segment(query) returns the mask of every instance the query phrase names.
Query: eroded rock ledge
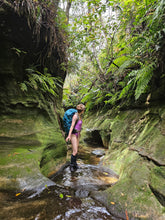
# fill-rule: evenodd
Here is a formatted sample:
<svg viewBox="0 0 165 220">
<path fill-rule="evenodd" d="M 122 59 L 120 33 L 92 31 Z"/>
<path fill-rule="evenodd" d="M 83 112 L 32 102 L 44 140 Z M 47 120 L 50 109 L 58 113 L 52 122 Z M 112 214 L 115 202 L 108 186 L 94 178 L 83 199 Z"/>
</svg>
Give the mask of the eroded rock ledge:
<svg viewBox="0 0 165 220">
<path fill-rule="evenodd" d="M 102 161 L 103 165 L 107 166 L 116 172 L 120 177 L 118 182 L 110 188 L 102 193 L 96 192 L 94 196 L 105 204 L 114 215 L 119 216 L 124 219 L 126 218 L 125 209 L 128 213 L 128 216 L 133 219 L 138 219 L 145 218 L 154 220 L 158 219 L 162 220 L 165 216 L 164 212 L 165 196 L 165 189 L 164 185 L 165 179 L 165 147 L 164 149 L 165 137 L 164 133 L 165 129 L 165 107 L 164 103 L 159 105 L 151 106 L 149 108 L 120 111 L 115 116 L 108 111 L 105 115 L 97 113 L 97 115 L 93 115 L 84 123 L 88 129 L 97 130 L 102 138 L 109 136 L 108 148 L 108 152 Z M 84 127 L 83 136 L 86 137 L 85 129 Z"/>
<path fill-rule="evenodd" d="M 165 163 L 161 161 L 159 161 L 155 158 L 148 154 L 147 155 L 147 151 L 146 153 L 143 148 L 139 149 L 138 149 L 131 147 L 130 146 L 129 150 L 138 152 L 139 155 L 146 158 L 147 160 L 152 161 L 155 165 L 160 166 L 165 166 Z"/>
</svg>

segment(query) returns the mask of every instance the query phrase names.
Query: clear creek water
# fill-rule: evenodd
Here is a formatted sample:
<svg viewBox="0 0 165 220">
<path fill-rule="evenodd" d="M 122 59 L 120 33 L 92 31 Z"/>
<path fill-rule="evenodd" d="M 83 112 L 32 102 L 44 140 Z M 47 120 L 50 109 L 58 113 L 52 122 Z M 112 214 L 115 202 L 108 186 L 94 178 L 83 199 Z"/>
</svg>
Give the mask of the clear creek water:
<svg viewBox="0 0 165 220">
<path fill-rule="evenodd" d="M 92 198 L 92 192 L 97 191 L 103 190 L 110 186 L 118 180 L 112 171 L 105 169 L 98 165 L 99 161 L 99 158 L 93 155 L 92 156 L 90 151 L 86 152 L 80 151 L 78 162 L 80 168 L 76 171 L 71 174 L 68 164 L 64 165 L 58 172 L 53 174 L 50 178 L 50 184 L 44 186 L 39 188 L 35 192 L 31 190 L 22 190 L 16 192 L 12 190 L 4 190 L 4 189 L 0 191 L 0 219 L 7 220 L 75 220 L 105 220 L 103 219 L 112 220 L 117 219 L 111 215 L 106 208 L 100 203 Z"/>
</svg>

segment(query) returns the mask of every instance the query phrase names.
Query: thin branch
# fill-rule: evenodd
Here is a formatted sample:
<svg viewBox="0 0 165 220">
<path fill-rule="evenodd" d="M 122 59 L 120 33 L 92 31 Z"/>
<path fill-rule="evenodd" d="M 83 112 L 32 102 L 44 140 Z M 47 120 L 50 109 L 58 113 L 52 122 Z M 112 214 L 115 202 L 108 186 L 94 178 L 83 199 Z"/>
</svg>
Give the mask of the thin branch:
<svg viewBox="0 0 165 220">
<path fill-rule="evenodd" d="M 111 63 L 114 64 L 118 69 L 119 67 L 119 66 L 113 62 Z"/>
<path fill-rule="evenodd" d="M 67 0 L 66 14 L 67 20 L 67 25 L 69 22 L 69 17 L 70 13 L 69 13 L 71 6 L 72 0 Z"/>
</svg>

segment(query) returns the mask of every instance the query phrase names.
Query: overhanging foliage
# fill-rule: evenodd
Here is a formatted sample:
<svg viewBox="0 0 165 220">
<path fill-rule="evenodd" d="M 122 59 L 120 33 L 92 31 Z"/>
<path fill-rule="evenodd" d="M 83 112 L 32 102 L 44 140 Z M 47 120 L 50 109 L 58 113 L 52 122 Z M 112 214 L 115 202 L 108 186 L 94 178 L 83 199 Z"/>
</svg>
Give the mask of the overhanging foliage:
<svg viewBox="0 0 165 220">
<path fill-rule="evenodd" d="M 164 4 L 164 0 L 158 1 L 151 0 L 145 1 L 141 0 L 139 1 L 131 0 L 103 2 L 90 0 L 83 4 L 80 0 L 79 5 L 83 6 L 83 10 L 80 9 L 78 14 L 74 17 L 76 19 L 71 24 L 73 32 L 70 33 L 71 39 L 71 43 L 70 50 L 72 54 L 71 67 L 70 72 L 79 74 L 80 79 L 78 85 L 73 89 L 77 91 L 77 100 L 85 103 L 90 110 L 98 108 L 111 108 L 115 106 L 124 107 L 132 106 L 137 102 L 145 104 L 146 99 L 150 93 L 154 94 L 155 90 L 159 90 L 158 86 L 164 77 L 165 66 L 163 61 L 165 56 L 164 49 L 164 40 L 165 36 L 164 21 Z M 159 91 L 160 97 L 163 97 L 164 91 Z"/>
<path fill-rule="evenodd" d="M 36 35 L 37 43 L 44 39 L 44 41 L 47 46 L 47 51 L 45 55 L 50 56 L 52 55 L 52 51 L 57 48 L 58 53 L 59 53 L 62 60 L 66 62 L 66 39 L 65 35 L 66 35 L 65 31 L 60 26 L 58 22 L 57 24 L 57 18 L 59 21 L 58 14 L 58 5 L 59 1 L 51 1 L 45 0 L 47 1 L 37 0 L 18 0 L 14 1 L 10 0 L 0 0 L 0 5 L 2 8 L 12 10 L 16 12 L 20 17 L 22 16 L 26 18 L 27 20 L 28 25 L 34 35 Z M 46 31 L 42 31 L 43 27 Z"/>
</svg>

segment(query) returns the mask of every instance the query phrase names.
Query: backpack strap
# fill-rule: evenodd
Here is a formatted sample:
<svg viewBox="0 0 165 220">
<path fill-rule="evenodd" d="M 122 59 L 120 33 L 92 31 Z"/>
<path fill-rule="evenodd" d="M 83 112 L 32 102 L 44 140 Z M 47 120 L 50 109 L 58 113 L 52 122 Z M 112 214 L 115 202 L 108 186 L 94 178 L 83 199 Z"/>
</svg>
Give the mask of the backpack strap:
<svg viewBox="0 0 165 220">
<path fill-rule="evenodd" d="M 77 112 L 74 114 L 77 114 L 78 117 L 75 123 L 74 128 L 79 120 L 79 116 Z"/>
</svg>

